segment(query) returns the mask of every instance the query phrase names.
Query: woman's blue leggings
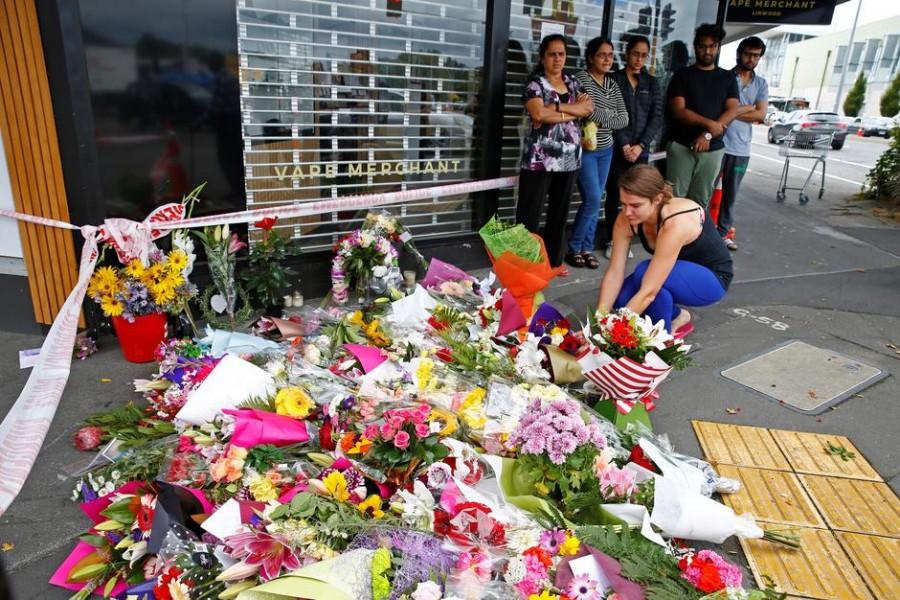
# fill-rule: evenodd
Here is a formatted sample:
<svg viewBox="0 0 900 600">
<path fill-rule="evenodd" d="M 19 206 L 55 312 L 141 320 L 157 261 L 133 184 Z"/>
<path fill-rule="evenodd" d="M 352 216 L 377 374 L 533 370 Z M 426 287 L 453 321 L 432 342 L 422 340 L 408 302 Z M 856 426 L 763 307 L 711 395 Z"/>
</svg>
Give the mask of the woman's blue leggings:
<svg viewBox="0 0 900 600">
<path fill-rule="evenodd" d="M 682 311 L 676 304 L 690 306 L 706 306 L 721 300 L 725 294 L 725 290 L 720 282 L 710 269 L 695 263 L 683 260 L 677 260 L 664 284 L 644 313 L 650 316 L 654 323 L 664 319 L 666 329 L 671 332 L 671 322 Z M 634 272 L 625 279 L 614 308 L 624 307 L 639 290 L 650 261 L 645 260 L 638 264 Z"/>
</svg>

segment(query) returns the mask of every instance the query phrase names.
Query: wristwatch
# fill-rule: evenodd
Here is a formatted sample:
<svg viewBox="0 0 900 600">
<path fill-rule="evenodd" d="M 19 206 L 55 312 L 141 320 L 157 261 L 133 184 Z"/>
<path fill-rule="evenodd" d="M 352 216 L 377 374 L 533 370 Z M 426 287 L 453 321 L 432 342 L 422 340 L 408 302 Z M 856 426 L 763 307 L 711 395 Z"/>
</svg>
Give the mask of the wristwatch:
<svg viewBox="0 0 900 600">
<path fill-rule="evenodd" d="M 706 131 L 703 135 L 704 139 L 708 140 L 706 141 L 711 141 L 713 137 L 711 133 L 707 132 Z"/>
</svg>

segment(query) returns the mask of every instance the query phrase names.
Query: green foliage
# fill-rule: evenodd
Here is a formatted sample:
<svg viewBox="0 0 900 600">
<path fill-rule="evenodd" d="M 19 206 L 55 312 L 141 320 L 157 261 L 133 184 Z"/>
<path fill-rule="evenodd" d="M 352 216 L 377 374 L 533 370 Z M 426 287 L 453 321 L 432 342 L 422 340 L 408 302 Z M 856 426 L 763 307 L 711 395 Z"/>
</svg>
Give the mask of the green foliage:
<svg viewBox="0 0 900 600">
<path fill-rule="evenodd" d="M 291 244 L 289 238 L 283 235 L 275 228 L 264 232 L 264 236 L 262 240 L 252 244 L 249 255 L 247 271 L 242 276 L 244 286 L 251 296 L 265 307 L 279 304 L 282 291 L 289 287 L 290 283 L 289 278 L 297 275 L 293 269 L 282 264 L 287 257 L 299 254 L 299 248 Z"/>
<path fill-rule="evenodd" d="M 853 117 L 858 116 L 863 106 L 865 100 L 865 96 L 867 81 L 864 73 L 860 73 L 853 86 L 844 101 L 843 108 L 845 115 Z"/>
<path fill-rule="evenodd" d="M 900 112 L 900 73 L 899 71 L 881 97 L 880 102 L 880 112 L 882 116 L 889 117 L 893 117 Z"/>
<path fill-rule="evenodd" d="M 892 130 L 890 147 L 881 154 L 872 170 L 868 173 L 865 194 L 868 198 L 880 200 L 892 200 L 896 203 L 900 198 L 900 127 L 896 127 Z"/>
<path fill-rule="evenodd" d="M 122 447 L 128 447 L 143 444 L 150 441 L 169 436 L 175 432 L 174 426 L 170 423 L 151 419 L 140 409 L 130 403 L 124 407 L 92 415 L 84 421 L 89 425 L 100 427 L 104 432 L 100 437 L 105 442 L 117 437 L 122 443 Z"/>
</svg>

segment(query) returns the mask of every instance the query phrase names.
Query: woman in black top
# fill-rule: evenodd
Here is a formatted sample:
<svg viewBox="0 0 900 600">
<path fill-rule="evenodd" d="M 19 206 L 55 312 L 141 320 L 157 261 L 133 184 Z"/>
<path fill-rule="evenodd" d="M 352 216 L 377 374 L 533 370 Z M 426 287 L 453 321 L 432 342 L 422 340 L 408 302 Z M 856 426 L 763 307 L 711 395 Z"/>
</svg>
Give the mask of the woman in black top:
<svg viewBox="0 0 900 600">
<path fill-rule="evenodd" d="M 606 187 L 605 224 L 608 242 L 612 240 L 613 227 L 619 210 L 619 194 L 618 181 L 624 171 L 636 164 L 647 164 L 649 155 L 649 146 L 659 135 L 663 121 L 662 110 L 663 102 L 657 80 L 646 72 L 644 68 L 649 55 L 650 46 L 648 38 L 641 35 L 632 35 L 625 46 L 625 67 L 609 75 L 617 84 L 623 96 L 629 119 L 627 126 L 614 132 L 614 152 Z M 610 255 L 609 244 L 606 253 L 608 259 Z"/>
<path fill-rule="evenodd" d="M 670 187 L 655 168 L 647 165 L 637 165 L 626 172 L 619 181 L 622 210 L 614 225 L 612 255 L 601 285 L 599 304 L 600 310 L 626 307 L 639 314 L 648 314 L 654 322 L 663 320 L 668 331 L 683 335 L 689 331 L 690 313 L 676 305 L 703 306 L 712 304 L 724 297 L 733 276 L 731 255 L 722 243 L 714 225 L 700 205 L 690 199 L 673 197 Z M 634 236 L 638 236 L 645 249 L 653 259 L 642 261 L 631 275 L 625 277 L 628 248 Z"/>
</svg>

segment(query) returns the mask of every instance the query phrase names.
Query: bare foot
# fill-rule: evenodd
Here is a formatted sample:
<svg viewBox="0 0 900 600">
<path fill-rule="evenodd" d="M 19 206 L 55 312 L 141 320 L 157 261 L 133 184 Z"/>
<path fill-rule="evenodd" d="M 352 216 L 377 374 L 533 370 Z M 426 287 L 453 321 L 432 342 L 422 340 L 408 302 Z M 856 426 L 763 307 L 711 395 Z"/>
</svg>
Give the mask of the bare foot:
<svg viewBox="0 0 900 600">
<path fill-rule="evenodd" d="M 692 318 L 690 312 L 683 308 L 679 314 L 672 322 L 671 328 L 673 332 L 676 331 L 686 324 L 690 322 Z"/>
</svg>

